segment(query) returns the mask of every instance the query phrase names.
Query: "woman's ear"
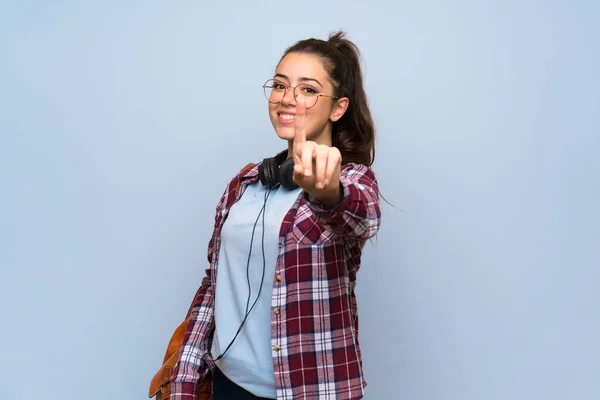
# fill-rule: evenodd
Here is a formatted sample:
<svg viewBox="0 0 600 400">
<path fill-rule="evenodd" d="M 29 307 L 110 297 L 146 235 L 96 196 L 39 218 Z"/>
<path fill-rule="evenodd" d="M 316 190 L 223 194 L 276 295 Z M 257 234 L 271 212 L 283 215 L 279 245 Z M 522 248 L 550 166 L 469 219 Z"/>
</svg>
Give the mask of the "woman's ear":
<svg viewBox="0 0 600 400">
<path fill-rule="evenodd" d="M 333 122 L 337 122 L 343 116 L 347 109 L 349 105 L 349 100 L 346 96 L 342 98 L 338 99 L 334 105 L 330 115 L 330 120 Z"/>
</svg>

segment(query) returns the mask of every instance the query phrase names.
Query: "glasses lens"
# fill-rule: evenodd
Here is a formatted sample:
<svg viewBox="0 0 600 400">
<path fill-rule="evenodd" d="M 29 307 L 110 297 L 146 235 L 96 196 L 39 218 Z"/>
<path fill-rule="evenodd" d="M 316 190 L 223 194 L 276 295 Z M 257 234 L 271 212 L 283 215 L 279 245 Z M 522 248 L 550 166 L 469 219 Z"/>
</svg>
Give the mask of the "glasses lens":
<svg viewBox="0 0 600 400">
<path fill-rule="evenodd" d="M 264 88 L 264 92 L 265 96 L 269 102 L 274 103 L 279 103 L 283 96 L 286 88 L 279 83 L 271 79 L 266 82 L 263 86 Z"/>
<path fill-rule="evenodd" d="M 295 88 L 295 95 L 296 101 L 303 97 L 306 107 L 306 108 L 310 108 L 314 106 L 319 98 L 317 90 L 310 86 L 306 85 L 300 85 Z"/>
</svg>

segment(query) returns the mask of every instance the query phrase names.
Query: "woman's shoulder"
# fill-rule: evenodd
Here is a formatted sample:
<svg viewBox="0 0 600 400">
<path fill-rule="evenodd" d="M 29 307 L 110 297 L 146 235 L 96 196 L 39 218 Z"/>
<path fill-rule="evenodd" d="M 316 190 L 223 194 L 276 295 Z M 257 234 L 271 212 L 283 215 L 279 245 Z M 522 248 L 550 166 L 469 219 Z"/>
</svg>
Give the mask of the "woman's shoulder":
<svg viewBox="0 0 600 400">
<path fill-rule="evenodd" d="M 376 179 L 375 174 L 373 170 L 370 166 L 363 164 L 353 162 L 349 162 L 342 165 L 340 173 L 344 176 L 350 176 L 363 177 L 361 176 L 367 177 L 371 179 Z"/>
<path fill-rule="evenodd" d="M 242 168 L 241 168 L 237 176 L 241 177 L 245 177 L 248 174 L 253 172 L 253 170 L 257 169 L 259 164 L 257 163 L 251 162 L 247 164 Z"/>
<path fill-rule="evenodd" d="M 237 187 L 241 181 L 255 177 L 258 175 L 258 171 L 259 163 L 251 162 L 245 165 L 232 176 L 228 184 L 229 190 L 233 187 Z"/>
</svg>

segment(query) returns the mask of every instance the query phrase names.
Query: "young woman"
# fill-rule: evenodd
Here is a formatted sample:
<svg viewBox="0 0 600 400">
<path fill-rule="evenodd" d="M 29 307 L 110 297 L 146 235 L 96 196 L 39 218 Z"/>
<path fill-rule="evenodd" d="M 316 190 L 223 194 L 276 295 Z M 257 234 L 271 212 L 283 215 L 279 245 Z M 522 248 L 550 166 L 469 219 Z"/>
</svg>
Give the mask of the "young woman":
<svg viewBox="0 0 600 400">
<path fill-rule="evenodd" d="M 245 167 L 229 183 L 217 207 L 213 234 L 208 247 L 209 267 L 196 296 L 179 360 L 172 375 L 170 400 L 196 400 L 196 390 L 210 372 L 215 400 L 276 399 L 282 400 L 315 399 L 361 399 L 365 387 L 359 343 L 357 306 L 354 289 L 364 243 L 378 232 L 381 217 L 377 181 L 370 167 L 374 158 L 374 128 L 363 86 L 358 48 L 339 31 L 325 40 L 311 39 L 301 41 L 286 50 L 273 76 L 264 86 L 271 121 L 278 136 L 287 142 L 287 149 L 275 156 Z"/>
</svg>

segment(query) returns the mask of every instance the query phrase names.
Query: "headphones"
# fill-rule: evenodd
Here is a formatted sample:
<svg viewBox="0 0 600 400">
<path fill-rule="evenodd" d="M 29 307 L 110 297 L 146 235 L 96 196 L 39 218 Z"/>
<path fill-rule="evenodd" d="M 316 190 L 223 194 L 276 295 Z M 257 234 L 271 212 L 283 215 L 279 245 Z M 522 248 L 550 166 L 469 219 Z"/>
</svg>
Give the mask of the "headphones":
<svg viewBox="0 0 600 400">
<path fill-rule="evenodd" d="M 286 159 L 287 151 L 285 151 L 272 158 L 265 158 L 258 168 L 259 178 L 262 184 L 268 189 L 273 189 L 277 184 L 281 184 L 285 188 L 289 190 L 293 190 L 299 187 L 293 180 L 294 159 L 290 157 Z"/>
</svg>

